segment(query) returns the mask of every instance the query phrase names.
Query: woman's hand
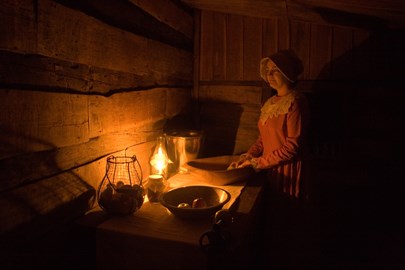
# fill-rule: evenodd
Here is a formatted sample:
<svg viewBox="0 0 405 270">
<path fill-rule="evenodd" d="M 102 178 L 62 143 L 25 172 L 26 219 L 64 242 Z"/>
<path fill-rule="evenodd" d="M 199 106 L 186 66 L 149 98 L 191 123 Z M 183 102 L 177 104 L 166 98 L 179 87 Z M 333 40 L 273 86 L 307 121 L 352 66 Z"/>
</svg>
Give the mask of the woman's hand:
<svg viewBox="0 0 405 270">
<path fill-rule="evenodd" d="M 239 160 L 237 161 L 232 162 L 228 167 L 227 169 L 229 170 L 231 169 L 242 168 L 250 165 L 247 165 L 251 163 L 249 161 L 252 157 L 252 156 L 248 154 L 242 154 L 239 158 Z"/>
<path fill-rule="evenodd" d="M 252 164 L 250 160 L 246 160 L 242 162 L 237 165 L 237 168 L 252 167 Z"/>
<path fill-rule="evenodd" d="M 261 170 L 258 166 L 256 158 L 252 158 L 248 160 L 245 160 L 243 163 L 239 164 L 240 165 L 236 168 L 252 167 L 256 172 L 259 172 Z"/>
</svg>

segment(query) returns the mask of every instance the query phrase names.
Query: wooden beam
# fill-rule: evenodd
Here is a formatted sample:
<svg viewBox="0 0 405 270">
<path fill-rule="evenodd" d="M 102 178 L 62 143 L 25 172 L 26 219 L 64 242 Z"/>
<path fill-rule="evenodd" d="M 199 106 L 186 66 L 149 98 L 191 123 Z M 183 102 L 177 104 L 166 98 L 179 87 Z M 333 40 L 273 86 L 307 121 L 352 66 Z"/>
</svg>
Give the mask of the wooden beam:
<svg viewBox="0 0 405 270">
<path fill-rule="evenodd" d="M 66 6 L 80 11 L 99 20 L 111 25 L 139 35 L 171 45 L 188 51 L 192 51 L 193 45 L 192 39 L 157 19 L 156 18 L 130 2 L 125 0 L 80 0 L 72 1 L 66 0 L 53 0 Z"/>
<path fill-rule="evenodd" d="M 137 74 L 109 69 L 86 64 L 74 63 L 50 57 L 32 54 L 23 54 L 0 50 L 0 87 L 7 88 L 15 88 L 31 90 L 38 90 L 46 92 L 53 92 L 79 94 L 81 93 L 94 94 L 109 96 L 115 93 L 150 89 L 161 86 L 184 87 L 192 88 L 192 82 L 191 75 L 185 77 L 183 73 L 166 76 L 155 76 L 154 72 L 145 70 L 142 74 Z M 173 61 L 173 66 L 172 70 L 174 73 L 176 69 L 174 66 L 180 64 Z"/>
<path fill-rule="evenodd" d="M 174 29 L 182 33 L 191 40 L 193 39 L 193 24 L 194 26 L 193 17 L 193 12 L 189 10 L 185 10 L 185 5 L 180 6 L 179 3 L 176 3 L 172 0 L 153 0 L 155 1 L 147 0 L 128 0 L 132 3 L 145 11 L 154 17 L 158 20 L 168 25 Z"/>
</svg>

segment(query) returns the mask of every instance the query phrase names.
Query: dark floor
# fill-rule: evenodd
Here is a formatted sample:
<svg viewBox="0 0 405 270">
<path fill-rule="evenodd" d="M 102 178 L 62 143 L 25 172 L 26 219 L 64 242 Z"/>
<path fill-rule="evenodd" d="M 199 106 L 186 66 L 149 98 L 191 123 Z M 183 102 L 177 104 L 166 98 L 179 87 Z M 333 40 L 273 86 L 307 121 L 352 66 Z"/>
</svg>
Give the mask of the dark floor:
<svg viewBox="0 0 405 270">
<path fill-rule="evenodd" d="M 30 269 L 53 270 L 95 270 L 95 235 L 93 231 L 84 230 L 83 228 L 79 228 L 72 224 L 65 228 L 61 228 L 56 232 L 49 232 L 45 235 L 38 237 L 27 239 L 21 239 L 16 236 L 16 241 L 11 241 L 7 242 L 1 241 L 0 250 L 0 260 L 1 264 L 0 269 L 5 270 L 25 270 Z"/>
</svg>

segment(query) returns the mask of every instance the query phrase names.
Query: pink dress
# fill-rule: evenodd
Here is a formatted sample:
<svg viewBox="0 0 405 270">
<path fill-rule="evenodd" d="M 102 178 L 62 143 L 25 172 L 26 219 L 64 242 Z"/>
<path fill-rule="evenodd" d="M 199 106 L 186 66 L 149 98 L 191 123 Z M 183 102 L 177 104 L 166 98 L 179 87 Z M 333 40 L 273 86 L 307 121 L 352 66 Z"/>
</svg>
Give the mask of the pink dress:
<svg viewBox="0 0 405 270">
<path fill-rule="evenodd" d="M 263 106 L 258 126 L 260 134 L 257 140 L 250 148 L 247 153 L 256 158 L 257 165 L 257 169 L 268 169 L 268 173 L 270 184 L 270 188 L 274 191 L 278 191 L 293 197 L 306 197 L 306 187 L 303 178 L 303 162 L 306 155 L 305 142 L 305 133 L 307 129 L 309 114 L 308 102 L 303 94 L 294 91 L 284 97 L 273 96 L 269 98 Z"/>
</svg>

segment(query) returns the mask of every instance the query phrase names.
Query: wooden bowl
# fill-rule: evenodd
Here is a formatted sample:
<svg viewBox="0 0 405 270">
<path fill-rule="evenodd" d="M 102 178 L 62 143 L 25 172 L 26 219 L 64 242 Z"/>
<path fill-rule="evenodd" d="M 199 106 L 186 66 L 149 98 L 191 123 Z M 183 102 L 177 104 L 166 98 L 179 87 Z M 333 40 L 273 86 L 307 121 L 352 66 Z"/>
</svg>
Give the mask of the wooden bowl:
<svg viewBox="0 0 405 270">
<path fill-rule="evenodd" d="M 197 186 L 188 186 L 175 188 L 166 192 L 161 196 L 160 203 L 168 209 L 173 214 L 178 217 L 191 219 L 200 218 L 208 218 L 213 217 L 218 210 L 222 209 L 225 204 L 230 201 L 231 197 L 230 193 L 223 189 L 218 187 L 206 186 Z M 188 208 L 181 207 L 181 204 L 187 204 Z M 197 205 L 197 202 L 203 202 L 203 204 Z"/>
<path fill-rule="evenodd" d="M 229 185 L 235 183 L 245 180 L 255 174 L 253 168 L 249 167 L 234 169 L 227 169 L 232 162 L 238 160 L 239 156 L 231 155 L 224 156 L 220 156 L 204 158 L 197 159 L 189 161 L 183 166 L 187 171 L 197 176 L 199 181 L 209 184 L 219 186 L 225 185 Z"/>
</svg>

